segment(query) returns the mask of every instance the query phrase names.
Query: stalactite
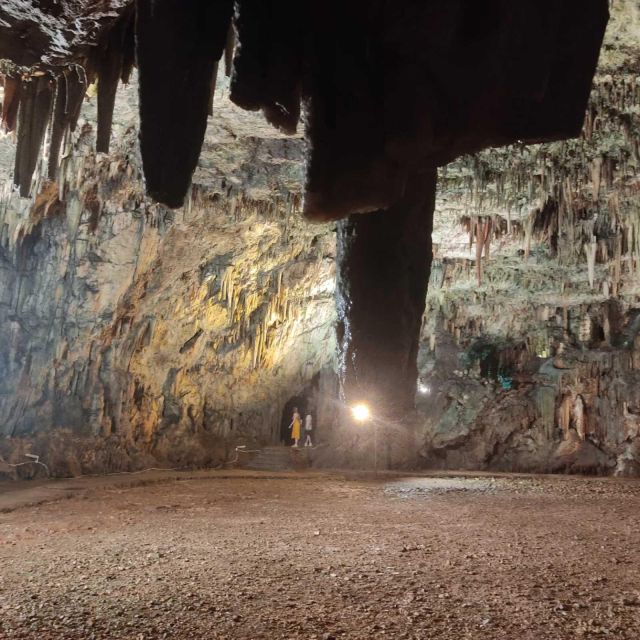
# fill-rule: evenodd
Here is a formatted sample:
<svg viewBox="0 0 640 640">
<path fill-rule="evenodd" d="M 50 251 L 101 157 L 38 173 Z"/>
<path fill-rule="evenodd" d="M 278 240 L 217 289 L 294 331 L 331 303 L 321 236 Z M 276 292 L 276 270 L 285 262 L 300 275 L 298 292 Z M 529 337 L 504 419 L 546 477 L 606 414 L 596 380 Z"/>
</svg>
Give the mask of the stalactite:
<svg viewBox="0 0 640 640">
<path fill-rule="evenodd" d="M 621 263 L 622 259 L 622 236 L 618 234 L 615 241 L 614 269 L 613 278 L 613 292 L 612 290 L 613 297 L 617 297 L 619 289 L 622 271 L 622 267 Z"/>
<path fill-rule="evenodd" d="M 480 287 L 482 283 L 482 252 L 484 245 L 484 235 L 482 218 L 478 217 L 476 224 L 476 265 L 477 283 Z"/>
<path fill-rule="evenodd" d="M 562 317 L 563 337 L 565 341 L 569 340 L 570 336 L 569 310 L 567 306 L 562 306 Z"/>
<path fill-rule="evenodd" d="M 18 127 L 18 141 L 17 145 L 14 175 L 14 182 L 20 189 L 20 195 L 28 198 L 31 188 L 31 182 L 38 160 L 51 112 L 53 97 L 53 83 L 47 75 L 41 75 L 24 83 L 22 88 Z"/>
<path fill-rule="evenodd" d="M 235 23 L 239 44 L 235 52 L 230 96 L 233 102 L 248 110 L 262 109 L 267 121 L 287 133 L 295 133 L 300 114 L 300 85 L 302 54 L 305 49 L 304 35 L 306 22 L 306 5 L 295 0 L 245 0 L 238 4 Z M 290 52 L 298 52 L 301 54 L 292 56 Z M 228 38 L 227 49 L 230 43 Z"/>
<path fill-rule="evenodd" d="M 210 91 L 208 103 L 208 115 L 209 117 L 213 116 L 214 112 L 214 103 L 219 63 L 215 62 L 210 83 Z"/>
<path fill-rule="evenodd" d="M 4 94 L 2 108 L 1 128 L 6 132 L 10 132 L 14 131 L 16 127 L 22 87 L 22 84 L 19 78 L 15 78 L 11 76 L 4 76 Z"/>
<path fill-rule="evenodd" d="M 524 228 L 525 236 L 524 262 L 527 262 L 529 258 L 531 249 L 531 243 L 533 230 L 534 220 L 534 211 L 526 219 Z"/>
<path fill-rule="evenodd" d="M 97 62 L 98 88 L 97 101 L 98 105 L 96 151 L 104 153 L 109 152 L 113 118 L 117 88 L 121 78 L 123 65 L 122 26 L 118 24 L 109 34 L 103 50 L 99 54 Z"/>
<path fill-rule="evenodd" d="M 180 2 L 157 3 L 152 0 L 137 0 L 136 47 L 140 87 L 140 144 L 148 193 L 157 200 L 171 207 L 181 206 L 187 193 L 200 153 L 205 134 L 214 64 L 222 55 L 231 18 L 232 0 L 196 0 L 187 4 Z M 166 90 L 170 78 L 171 88 Z"/>
<path fill-rule="evenodd" d="M 231 77 L 233 64 L 233 60 L 236 44 L 235 32 L 233 24 L 230 24 L 227 34 L 224 55 L 224 64 L 225 74 L 227 77 Z"/>
<path fill-rule="evenodd" d="M 124 22 L 122 29 L 122 59 L 121 80 L 123 84 L 128 84 L 135 62 L 135 12 L 133 6 L 120 18 L 120 23 Z"/>
<path fill-rule="evenodd" d="M 48 169 L 47 174 L 49 180 L 55 180 L 57 175 L 60 150 L 65 130 L 65 113 L 67 109 L 68 93 L 66 75 L 62 74 L 57 80 L 56 95 L 54 106 L 51 129 L 51 137 L 49 149 Z"/>
<path fill-rule="evenodd" d="M 493 227 L 493 222 L 492 218 L 487 218 L 483 235 L 483 245 L 484 255 L 487 261 L 490 259 L 490 252 L 491 238 Z"/>
<path fill-rule="evenodd" d="M 593 201 L 595 202 L 599 201 L 601 179 L 603 163 L 602 157 L 600 156 L 592 161 L 591 170 L 591 178 L 593 186 L 592 195 Z"/>
<path fill-rule="evenodd" d="M 634 271 L 634 263 L 637 254 L 636 247 L 637 227 L 632 216 L 631 219 L 627 221 L 626 234 L 627 248 L 629 259 L 627 264 L 629 275 Z"/>
</svg>

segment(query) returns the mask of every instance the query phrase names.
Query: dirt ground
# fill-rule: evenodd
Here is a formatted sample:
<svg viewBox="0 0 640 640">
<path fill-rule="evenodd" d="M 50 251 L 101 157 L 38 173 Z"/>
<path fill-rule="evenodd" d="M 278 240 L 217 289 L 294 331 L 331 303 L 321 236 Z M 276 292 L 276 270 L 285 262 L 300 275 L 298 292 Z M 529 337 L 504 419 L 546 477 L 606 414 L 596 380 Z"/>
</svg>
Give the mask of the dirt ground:
<svg viewBox="0 0 640 640">
<path fill-rule="evenodd" d="M 503 639 L 640 638 L 640 482 L 560 477 L 465 477 L 382 479 L 307 476 L 269 477 L 204 478 L 131 487 L 94 485 L 63 500 L 0 513 L 0 639 L 139 639 L 282 638 Z"/>
</svg>

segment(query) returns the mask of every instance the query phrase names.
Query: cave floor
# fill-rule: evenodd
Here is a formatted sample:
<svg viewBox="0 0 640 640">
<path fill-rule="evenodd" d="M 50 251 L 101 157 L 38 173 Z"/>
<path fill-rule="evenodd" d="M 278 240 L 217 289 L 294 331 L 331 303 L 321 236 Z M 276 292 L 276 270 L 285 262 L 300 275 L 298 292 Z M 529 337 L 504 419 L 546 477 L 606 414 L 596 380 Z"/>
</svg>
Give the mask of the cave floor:
<svg viewBox="0 0 640 640">
<path fill-rule="evenodd" d="M 566 477 L 500 476 L 387 477 L 255 474 L 140 481 L 137 486 L 95 482 L 56 501 L 21 507 L 0 514 L 0 638 L 77 639 L 297 638 L 552 639 L 605 637 L 637 640 L 640 636 L 640 482 L 621 480 Z"/>
</svg>

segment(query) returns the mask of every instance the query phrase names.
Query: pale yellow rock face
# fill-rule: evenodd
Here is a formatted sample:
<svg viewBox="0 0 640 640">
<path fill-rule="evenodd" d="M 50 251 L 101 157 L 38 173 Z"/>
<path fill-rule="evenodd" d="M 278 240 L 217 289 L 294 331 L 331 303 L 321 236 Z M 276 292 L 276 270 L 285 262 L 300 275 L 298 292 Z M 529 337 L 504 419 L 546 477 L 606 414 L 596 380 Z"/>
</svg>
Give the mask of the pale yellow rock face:
<svg viewBox="0 0 640 640">
<path fill-rule="evenodd" d="M 288 399 L 303 392 L 317 374 L 332 371 L 334 355 L 334 240 L 327 226 L 306 224 L 298 213 L 301 166 L 301 139 L 286 139 L 219 97 L 219 123 L 208 131 L 205 152 L 188 205 L 172 212 L 144 199 L 132 119 L 135 92 L 126 87 L 120 94 L 116 132 L 119 148 L 109 157 L 95 157 L 90 145 L 92 133 L 88 125 L 63 162 L 60 190 L 65 205 L 57 203 L 58 190 L 50 190 L 51 205 L 41 220 L 30 203 L 6 192 L 0 218 L 3 235 L 0 287 L 0 426 L 4 456 L 19 461 L 27 449 L 41 454 L 59 474 L 161 465 L 216 465 L 234 456 L 234 446 L 279 443 L 283 407 Z M 95 105 L 87 104 L 85 114 L 90 122 Z"/>
</svg>

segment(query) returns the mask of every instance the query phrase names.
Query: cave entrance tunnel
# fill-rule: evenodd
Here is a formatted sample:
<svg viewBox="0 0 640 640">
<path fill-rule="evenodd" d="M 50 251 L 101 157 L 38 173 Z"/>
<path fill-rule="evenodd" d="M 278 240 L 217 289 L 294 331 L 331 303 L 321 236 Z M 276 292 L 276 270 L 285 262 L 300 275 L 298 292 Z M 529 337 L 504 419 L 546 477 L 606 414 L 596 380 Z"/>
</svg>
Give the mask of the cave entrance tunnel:
<svg viewBox="0 0 640 640">
<path fill-rule="evenodd" d="M 303 445 L 306 434 L 304 430 L 304 422 L 306 414 L 311 414 L 313 420 L 312 441 L 315 446 L 318 429 L 318 418 L 319 404 L 318 400 L 319 392 L 319 374 L 316 374 L 310 383 L 303 389 L 286 401 L 282 410 L 279 439 L 279 444 L 289 446 L 294 444 L 289 427 L 291 423 L 294 409 L 297 408 L 302 420 L 302 425 L 301 438 L 299 444 Z"/>
</svg>

